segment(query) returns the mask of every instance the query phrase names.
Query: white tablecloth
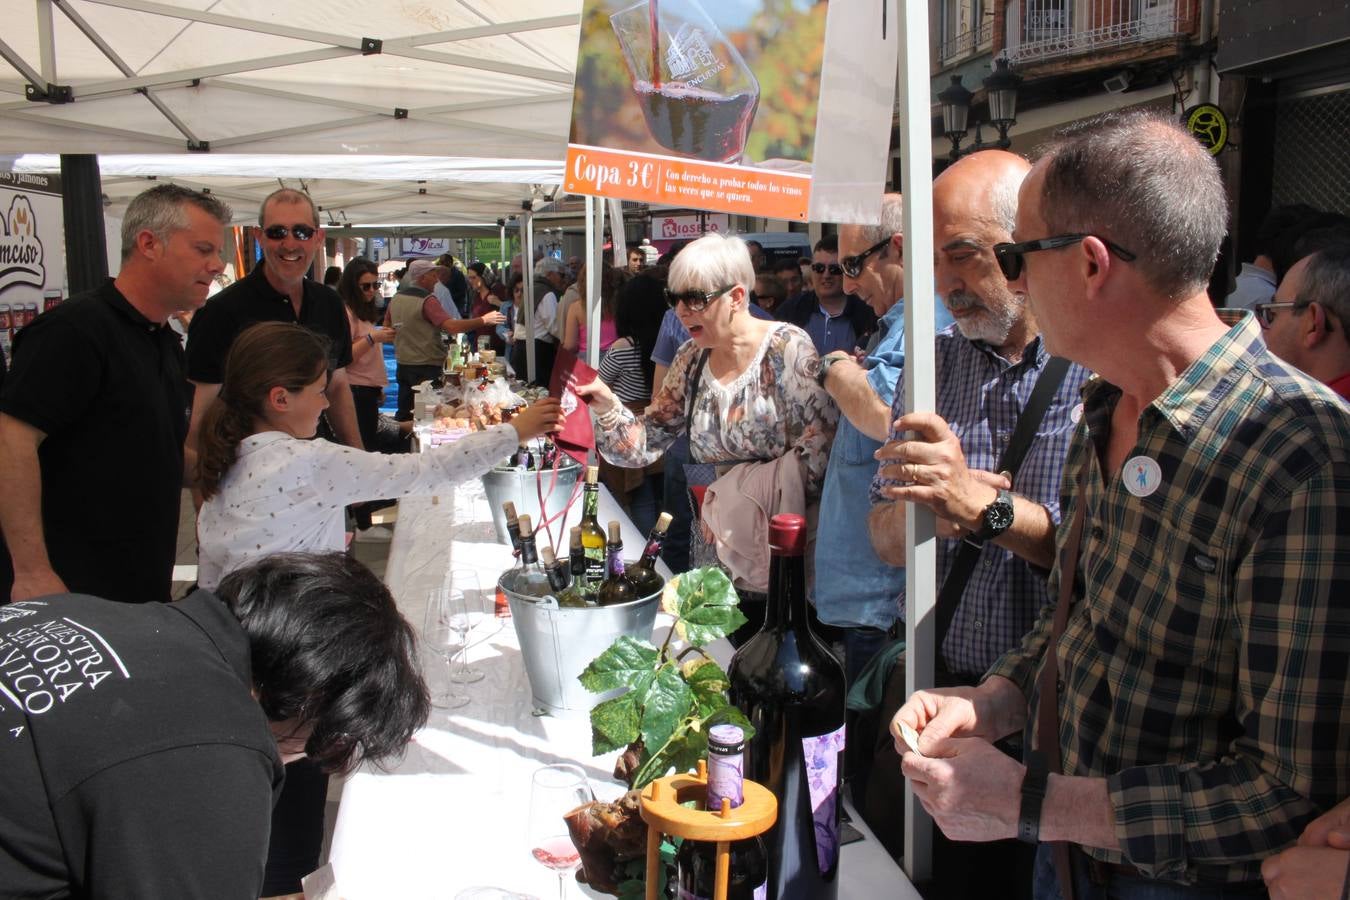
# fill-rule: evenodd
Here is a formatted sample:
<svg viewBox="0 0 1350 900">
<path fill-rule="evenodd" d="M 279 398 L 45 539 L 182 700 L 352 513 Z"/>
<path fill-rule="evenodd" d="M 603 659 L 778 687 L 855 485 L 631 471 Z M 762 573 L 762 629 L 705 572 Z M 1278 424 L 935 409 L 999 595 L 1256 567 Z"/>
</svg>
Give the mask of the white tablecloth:
<svg viewBox="0 0 1350 900">
<path fill-rule="evenodd" d="M 482 682 L 458 686 L 474 698 L 469 705 L 453 710 L 436 710 L 403 759 L 385 771 L 365 767 L 345 781 L 329 856 L 341 895 L 348 900 L 386 900 L 390 898 L 453 898 L 464 888 L 486 884 L 550 899 L 557 894 L 557 877 L 534 861 L 524 841 L 532 771 L 541 766 L 565 761 L 582 765 L 601 799 L 613 799 L 624 790 L 611 776 L 615 753 L 597 759 L 590 754 L 589 720 L 532 716 L 530 690 L 511 620 L 491 617 L 493 586 L 499 573 L 513 563 L 509 547 L 497 543 L 482 486 L 474 481 L 446 497 L 402 500 L 385 578 L 406 617 L 420 629 L 428 591 L 447 583 L 452 570 L 466 569 L 478 572 L 486 613 L 471 637 L 470 661 L 488 674 Z M 843 848 L 841 898 L 918 898 L 898 868 L 872 836 Z M 602 486 L 598 519 L 621 521 L 625 548 L 641 548 L 644 539 Z M 568 525 L 580 520 L 580 503 L 569 514 Z M 662 615 L 656 627 L 663 634 L 670 622 Z M 569 896 L 580 897 L 583 890 L 572 884 Z"/>
</svg>

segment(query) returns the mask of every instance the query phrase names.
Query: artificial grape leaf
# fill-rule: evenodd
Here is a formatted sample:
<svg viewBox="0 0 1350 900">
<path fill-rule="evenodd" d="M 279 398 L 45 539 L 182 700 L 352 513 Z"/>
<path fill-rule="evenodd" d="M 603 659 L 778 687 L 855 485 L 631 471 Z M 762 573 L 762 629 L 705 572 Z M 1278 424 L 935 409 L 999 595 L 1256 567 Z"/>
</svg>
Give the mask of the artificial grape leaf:
<svg viewBox="0 0 1350 900">
<path fill-rule="evenodd" d="M 748 741 L 754 737 L 756 730 L 741 710 L 733 705 L 728 704 L 706 719 L 704 723 L 704 729 L 705 733 L 715 725 L 728 724 L 739 726 L 744 731 L 744 738 Z"/>
<path fill-rule="evenodd" d="M 685 677 L 693 693 L 697 716 L 704 719 L 727 704 L 726 693 L 729 686 L 729 678 L 718 664 L 712 660 L 700 659 L 685 669 Z"/>
<path fill-rule="evenodd" d="M 639 736 L 639 716 L 635 692 L 629 691 L 619 696 L 603 702 L 594 707 L 590 715 L 592 730 L 592 752 L 597 755 L 626 747 Z"/>
<path fill-rule="evenodd" d="M 670 740 L 681 720 L 690 714 L 693 697 L 691 689 L 673 666 L 663 666 L 641 700 L 640 729 L 645 746 L 657 753 Z"/>
<path fill-rule="evenodd" d="M 587 690 L 597 693 L 623 687 L 637 688 L 640 684 L 645 691 L 658 659 L 658 651 L 649 643 L 625 635 L 620 637 L 586 667 L 578 679 Z"/>
<path fill-rule="evenodd" d="M 677 590 L 677 605 L 679 617 L 675 626 L 681 638 L 693 646 L 700 647 L 724 637 L 747 621 L 737 608 L 739 598 L 732 583 L 723 571 L 715 567 L 704 567 L 682 574 Z"/>
</svg>

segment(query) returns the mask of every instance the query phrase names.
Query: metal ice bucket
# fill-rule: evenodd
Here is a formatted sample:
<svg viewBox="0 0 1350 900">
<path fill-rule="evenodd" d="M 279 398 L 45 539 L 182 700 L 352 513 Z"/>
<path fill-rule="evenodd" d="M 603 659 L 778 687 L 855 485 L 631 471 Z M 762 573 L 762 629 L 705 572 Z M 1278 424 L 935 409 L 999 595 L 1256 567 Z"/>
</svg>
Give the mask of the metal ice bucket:
<svg viewBox="0 0 1350 900">
<path fill-rule="evenodd" d="M 530 684 L 536 714 L 549 714 L 560 717 L 584 716 L 598 703 L 619 693 L 594 694 L 586 690 L 577 679 L 588 664 L 603 652 L 622 634 L 650 642 L 661 591 L 628 603 L 601 607 L 571 608 L 560 607 L 514 591 L 517 570 L 509 570 L 499 579 L 498 586 L 508 601 Z"/>
<path fill-rule="evenodd" d="M 552 469 L 535 472 L 500 464 L 481 476 L 490 508 L 497 540 L 501 544 L 510 544 L 503 504 L 508 501 L 514 503 L 518 515 L 529 515 L 536 528 L 546 518 L 559 514 L 565 507 L 582 473 L 582 466 L 570 457 L 560 453 L 560 460 L 557 472 L 557 481 L 545 502 L 546 515 L 541 515 L 536 478 L 541 478 L 543 491 L 547 491 L 553 478 Z"/>
</svg>

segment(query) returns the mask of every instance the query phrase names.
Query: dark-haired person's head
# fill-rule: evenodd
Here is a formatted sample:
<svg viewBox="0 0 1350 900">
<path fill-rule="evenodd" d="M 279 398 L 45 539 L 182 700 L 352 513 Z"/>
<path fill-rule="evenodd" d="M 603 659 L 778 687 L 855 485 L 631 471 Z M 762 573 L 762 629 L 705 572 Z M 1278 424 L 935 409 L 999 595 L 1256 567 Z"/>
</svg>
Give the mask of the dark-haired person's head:
<svg viewBox="0 0 1350 900">
<path fill-rule="evenodd" d="M 224 377 L 220 390 L 203 417 L 198 445 L 197 480 L 204 499 L 211 499 L 237 458 L 239 442 L 260 429 L 266 421 L 275 389 L 297 394 L 327 375 L 329 363 L 327 340 L 295 323 L 265 322 L 250 326 L 238 335 L 227 354 Z"/>
<path fill-rule="evenodd" d="M 664 293 L 665 282 L 645 270 L 627 281 L 620 290 L 615 322 L 616 335 L 630 340 L 639 352 L 646 379 L 649 383 L 655 367 L 650 358 L 656 342 L 667 306 Z"/>
<path fill-rule="evenodd" d="M 376 763 L 400 753 L 430 713 L 428 691 L 420 673 L 414 630 L 400 614 L 388 589 L 367 567 L 344 554 L 283 553 L 265 557 L 226 576 L 215 591 L 238 620 L 250 644 L 253 687 L 260 706 L 271 723 L 290 723 L 304 738 L 305 755 L 327 771 L 349 772 L 365 760 Z"/>
<path fill-rule="evenodd" d="M 342 273 L 342 269 L 336 265 L 331 265 L 326 268 L 323 280 L 323 284 L 328 287 L 336 287 Z"/>
<path fill-rule="evenodd" d="M 804 285 L 801 269 L 797 261 L 789 258 L 777 260 L 773 267 L 774 273 L 785 288 L 787 297 L 794 297 L 802 292 Z"/>
<path fill-rule="evenodd" d="M 376 298 L 379 294 L 380 280 L 376 263 L 363 257 L 357 257 L 350 261 L 342 272 L 335 289 L 345 304 L 359 320 L 375 322 L 378 317 Z"/>
<path fill-rule="evenodd" d="M 1293 208 L 1302 215 L 1285 227 L 1274 237 L 1269 256 L 1277 282 L 1282 281 L 1294 263 L 1327 244 L 1323 243 L 1314 244 L 1308 240 L 1309 236 L 1318 234 L 1344 223 L 1345 219 L 1337 214 L 1317 210 L 1304 204 L 1299 204 Z"/>
</svg>

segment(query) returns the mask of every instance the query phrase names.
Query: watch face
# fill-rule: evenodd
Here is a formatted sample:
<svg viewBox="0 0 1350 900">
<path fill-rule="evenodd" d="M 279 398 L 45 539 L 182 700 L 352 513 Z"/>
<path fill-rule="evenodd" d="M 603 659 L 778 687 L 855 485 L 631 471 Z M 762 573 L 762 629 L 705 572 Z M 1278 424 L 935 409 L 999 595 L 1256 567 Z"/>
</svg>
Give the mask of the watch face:
<svg viewBox="0 0 1350 900">
<path fill-rule="evenodd" d="M 1013 506 L 1008 500 L 1001 496 L 985 510 L 985 530 L 995 535 L 1002 533 L 1013 523 Z"/>
</svg>

